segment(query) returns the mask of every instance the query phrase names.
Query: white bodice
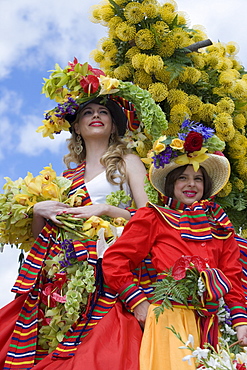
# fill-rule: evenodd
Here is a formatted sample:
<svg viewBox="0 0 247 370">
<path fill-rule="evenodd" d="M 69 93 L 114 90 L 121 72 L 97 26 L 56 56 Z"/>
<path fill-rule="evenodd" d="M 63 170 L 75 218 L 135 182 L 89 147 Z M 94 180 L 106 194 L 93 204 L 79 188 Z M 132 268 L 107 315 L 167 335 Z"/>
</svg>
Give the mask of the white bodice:
<svg viewBox="0 0 247 370">
<path fill-rule="evenodd" d="M 106 178 L 106 172 L 104 171 L 98 175 L 88 182 L 85 182 L 86 187 L 90 196 L 91 200 L 93 204 L 99 204 L 106 203 L 106 196 L 110 194 L 111 192 L 115 192 L 120 189 L 119 185 L 114 185 L 108 182 Z M 130 188 L 127 183 L 123 183 L 123 189 L 126 193 L 128 195 L 132 198 L 132 196 Z M 128 204 L 122 204 L 122 203 L 118 206 L 121 208 L 129 207 L 131 203 L 129 200 Z M 118 182 L 119 179 L 114 180 Z"/>
</svg>

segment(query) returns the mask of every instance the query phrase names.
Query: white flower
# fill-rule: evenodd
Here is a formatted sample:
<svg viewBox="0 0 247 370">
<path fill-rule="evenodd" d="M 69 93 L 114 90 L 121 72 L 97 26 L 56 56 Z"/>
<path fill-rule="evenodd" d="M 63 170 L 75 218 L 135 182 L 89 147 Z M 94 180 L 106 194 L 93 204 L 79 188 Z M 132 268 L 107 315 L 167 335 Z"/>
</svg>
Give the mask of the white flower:
<svg viewBox="0 0 247 370">
<path fill-rule="evenodd" d="M 205 284 L 204 283 L 202 279 L 201 278 L 200 276 L 198 279 L 197 285 L 198 283 L 198 290 L 197 292 L 199 296 L 202 296 L 203 294 L 206 290 Z"/>
<path fill-rule="evenodd" d="M 187 349 L 188 347 L 190 343 L 192 348 L 193 348 L 194 344 L 194 338 L 192 334 L 189 334 L 188 337 L 188 339 L 184 346 L 181 346 L 178 348 L 183 349 Z"/>
<path fill-rule="evenodd" d="M 209 353 L 210 353 L 210 350 L 208 349 L 203 349 L 199 347 L 197 347 L 196 350 L 194 350 L 192 354 L 193 354 L 193 357 L 197 357 L 199 359 L 197 360 L 205 359 L 207 358 Z"/>
</svg>

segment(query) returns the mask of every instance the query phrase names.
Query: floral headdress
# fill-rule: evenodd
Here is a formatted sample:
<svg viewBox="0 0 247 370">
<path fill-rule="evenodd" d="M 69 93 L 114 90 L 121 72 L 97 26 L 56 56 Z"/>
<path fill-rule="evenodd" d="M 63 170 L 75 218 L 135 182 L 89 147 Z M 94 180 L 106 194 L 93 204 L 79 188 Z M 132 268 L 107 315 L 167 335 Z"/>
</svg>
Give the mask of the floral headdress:
<svg viewBox="0 0 247 370">
<path fill-rule="evenodd" d="M 228 159 L 223 155 L 222 151 L 226 145 L 214 134 L 214 130 L 194 121 L 185 120 L 182 124 L 177 137 L 170 137 L 162 136 L 154 142 L 153 148 L 148 154 L 147 158 L 141 160 L 146 164 L 151 165 L 150 172 L 150 180 L 154 188 L 162 194 L 164 193 L 164 186 L 167 174 L 176 168 L 185 165 L 193 165 L 194 170 L 197 172 L 200 166 L 204 167 L 212 181 L 212 195 L 217 193 L 224 187 L 228 180 L 230 175 L 230 165 Z"/>
<path fill-rule="evenodd" d="M 38 127 L 37 132 L 42 132 L 44 137 L 48 136 L 53 139 L 53 134 L 63 131 L 69 131 L 70 127 L 70 123 L 65 116 L 76 114 L 80 104 L 99 97 L 112 99 L 118 103 L 122 108 L 127 117 L 129 130 L 133 131 L 138 130 L 152 136 L 154 141 L 158 138 L 161 132 L 167 128 L 167 122 L 165 114 L 152 98 L 149 92 L 134 85 L 130 82 L 126 82 L 113 78 L 107 77 L 104 72 L 99 69 L 93 68 L 87 63 L 81 64 L 75 57 L 73 63 L 69 62 L 67 66 L 63 69 L 57 64 L 48 79 L 44 78 L 45 82 L 41 91 L 49 98 L 54 100 L 58 103 L 56 107 L 45 113 L 45 118 L 43 121 L 43 126 Z"/>
</svg>

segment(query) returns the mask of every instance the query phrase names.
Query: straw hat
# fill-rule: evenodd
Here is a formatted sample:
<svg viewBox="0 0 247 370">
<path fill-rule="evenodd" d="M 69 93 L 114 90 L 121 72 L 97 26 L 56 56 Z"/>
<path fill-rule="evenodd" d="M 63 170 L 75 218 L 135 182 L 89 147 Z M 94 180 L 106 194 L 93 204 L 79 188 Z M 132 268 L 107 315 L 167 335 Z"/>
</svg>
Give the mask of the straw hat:
<svg viewBox="0 0 247 370">
<path fill-rule="evenodd" d="M 211 196 L 217 194 L 226 184 L 229 179 L 230 175 L 230 164 L 227 158 L 223 155 L 211 154 L 207 153 L 208 157 L 205 161 L 201 162 L 200 164 L 206 171 L 212 181 L 212 192 Z M 167 175 L 173 170 L 181 166 L 182 165 L 175 162 L 176 158 L 173 158 L 169 164 L 164 165 L 164 168 L 161 167 L 157 168 L 152 164 L 149 173 L 150 181 L 153 187 L 162 194 L 164 195 L 165 183 Z"/>
</svg>

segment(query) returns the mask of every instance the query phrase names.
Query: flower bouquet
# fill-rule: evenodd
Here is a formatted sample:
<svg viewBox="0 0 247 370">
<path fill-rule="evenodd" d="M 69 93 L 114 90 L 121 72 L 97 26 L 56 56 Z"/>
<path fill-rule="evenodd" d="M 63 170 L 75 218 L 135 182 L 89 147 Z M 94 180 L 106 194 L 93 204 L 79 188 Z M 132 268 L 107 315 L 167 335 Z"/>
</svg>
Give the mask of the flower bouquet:
<svg viewBox="0 0 247 370">
<path fill-rule="evenodd" d="M 176 331 L 174 327 L 169 328 L 184 345 L 178 348 L 184 349 L 188 349 L 191 351 L 191 355 L 186 355 L 183 359 L 183 361 L 187 361 L 191 366 L 191 359 L 195 359 L 196 363 L 196 368 L 200 370 L 208 370 L 212 369 L 221 370 L 247 370 L 247 352 L 246 347 L 239 351 L 239 353 L 235 354 L 232 351 L 232 345 L 229 345 L 223 338 L 219 338 L 219 343 L 217 349 L 213 348 L 209 343 L 205 343 L 204 348 L 198 347 L 195 350 L 194 345 L 194 339 L 193 335 L 189 334 L 187 342 L 184 342 L 180 334 Z"/>
<path fill-rule="evenodd" d="M 68 192 L 71 185 L 71 181 L 61 176 L 57 176 L 51 165 L 49 165 L 42 170 L 39 175 L 35 177 L 29 172 L 24 179 L 20 178 L 18 180 L 14 181 L 7 177 L 5 178 L 6 182 L 3 187 L 4 193 L 0 195 L 0 240 L 1 246 L 8 244 L 19 246 L 19 248 L 28 251 L 31 247 L 34 241 L 32 234 L 31 228 L 34 204 L 41 201 L 52 200 L 63 202 L 67 199 Z"/>
</svg>

